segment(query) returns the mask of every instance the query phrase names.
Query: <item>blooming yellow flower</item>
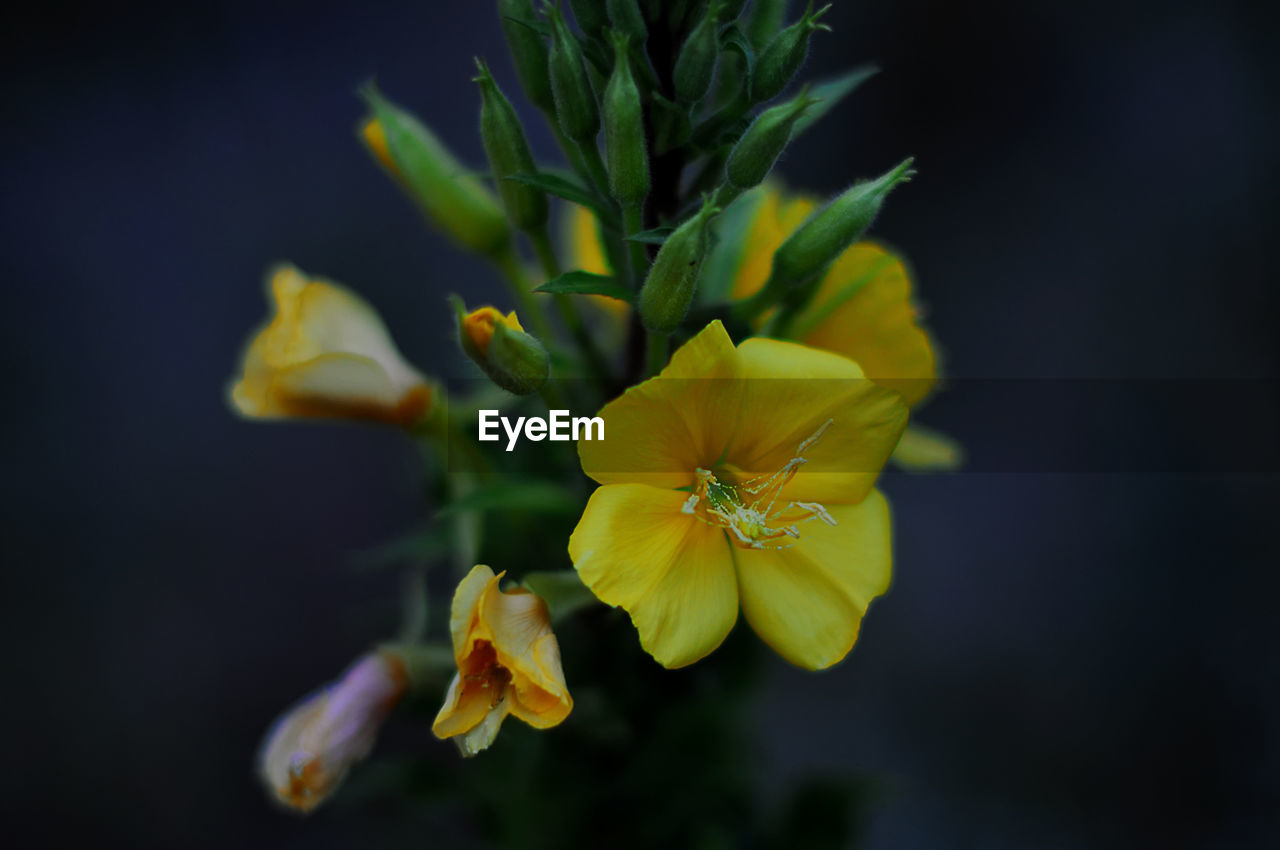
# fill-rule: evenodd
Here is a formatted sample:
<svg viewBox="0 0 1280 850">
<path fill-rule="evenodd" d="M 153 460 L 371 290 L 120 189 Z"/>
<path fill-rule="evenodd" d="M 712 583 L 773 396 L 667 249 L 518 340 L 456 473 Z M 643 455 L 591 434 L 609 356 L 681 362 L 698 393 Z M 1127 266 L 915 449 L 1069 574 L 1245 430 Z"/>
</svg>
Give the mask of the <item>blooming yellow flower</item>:
<svg viewBox="0 0 1280 850">
<path fill-rule="evenodd" d="M 699 661 L 721 643 L 736 622 L 739 605 L 754 630 L 784 658 L 804 668 L 821 669 L 839 661 L 850 651 L 869 600 L 887 590 L 891 565 L 889 508 L 872 485 L 906 425 L 907 409 L 898 395 L 871 382 L 851 359 L 794 343 L 769 339 L 749 339 L 736 348 L 719 322 L 714 322 L 677 351 L 659 376 L 633 388 L 603 408 L 606 440 L 579 443 L 583 471 L 599 483 L 569 541 L 569 552 L 582 580 L 603 602 L 628 610 L 645 649 L 667 668 Z"/>
<path fill-rule="evenodd" d="M 334 417 L 372 419 L 406 426 L 420 420 L 430 408 L 433 393 L 425 378 L 402 358 L 377 312 L 358 296 L 340 285 L 321 280 L 309 280 L 298 269 L 285 265 L 269 275 L 268 291 L 275 304 L 275 316 L 252 340 L 243 356 L 242 375 L 230 390 L 232 404 L 243 415 L 256 418 L 304 417 Z"/>
<path fill-rule="evenodd" d="M 284 805 L 304 812 L 309 811 L 328 798 L 339 785 L 350 767 L 370 753 L 382 722 L 404 693 L 407 685 L 406 669 L 400 659 L 389 652 L 372 652 L 362 657 L 335 683 L 308 697 L 281 717 L 270 730 L 259 755 L 259 773 L 277 800 Z"/>
<path fill-rule="evenodd" d="M 908 405 L 915 405 L 929 393 L 936 380 L 936 357 L 931 340 L 919 323 L 919 314 L 912 302 L 912 283 L 902 260 L 874 242 L 863 241 L 849 247 L 825 274 L 807 308 L 796 318 L 791 335 L 808 345 L 842 354 L 858 362 L 868 378 L 901 394 Z M 743 242 L 744 251 L 732 291 L 736 299 L 755 295 L 769 277 L 773 253 L 816 207 L 808 198 L 785 199 L 776 187 L 764 188 Z"/>
<path fill-rule="evenodd" d="M 488 566 L 476 565 L 457 587 L 453 598 L 450 622 L 454 653 L 458 669 L 432 727 L 438 738 L 456 738 L 463 755 L 472 756 L 491 745 L 507 715 L 512 715 L 540 730 L 562 723 L 574 705 L 562 671 L 558 644 L 551 628 L 546 604 L 536 595 L 522 589 L 502 593 L 497 585 L 505 573 L 494 574 Z"/>
</svg>

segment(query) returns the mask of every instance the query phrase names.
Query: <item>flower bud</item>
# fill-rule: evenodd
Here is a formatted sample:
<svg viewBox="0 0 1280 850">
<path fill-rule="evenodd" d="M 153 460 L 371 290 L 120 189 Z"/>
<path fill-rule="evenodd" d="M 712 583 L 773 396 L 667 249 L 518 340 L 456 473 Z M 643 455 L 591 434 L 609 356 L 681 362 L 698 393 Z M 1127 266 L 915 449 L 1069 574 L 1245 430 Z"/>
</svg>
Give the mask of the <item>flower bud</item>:
<svg viewBox="0 0 1280 850">
<path fill-rule="evenodd" d="M 509 240 L 508 225 L 496 199 L 479 181 L 468 175 L 463 167 L 434 134 L 411 114 L 388 101 L 375 89 L 369 87 L 363 93 L 374 114 L 362 126 L 362 135 L 371 152 L 383 167 L 403 186 L 432 222 L 462 247 L 485 256 L 492 256 L 504 250 Z"/>
<path fill-rule="evenodd" d="M 638 45 L 643 44 L 647 37 L 647 26 L 637 0 L 606 0 L 606 6 L 610 23 L 614 32 L 624 34 L 629 42 Z"/>
<path fill-rule="evenodd" d="M 899 183 L 908 181 L 916 172 L 910 168 L 913 160 L 909 158 L 878 178 L 853 186 L 804 223 L 774 253 L 770 284 L 774 286 L 797 286 L 808 282 L 822 272 L 848 247 L 863 236 L 872 223 L 889 191 Z"/>
<path fill-rule="evenodd" d="M 548 12 L 552 30 L 552 40 L 548 56 L 548 71 L 555 104 L 556 114 L 561 129 L 568 138 L 581 144 L 592 143 L 600 129 L 599 108 L 585 69 L 581 46 L 569 29 L 558 7 L 549 7 Z"/>
<path fill-rule="evenodd" d="M 553 112 L 555 106 L 548 73 L 548 51 L 544 38 L 535 30 L 536 20 L 532 0 L 497 0 L 500 23 L 520 83 L 529 101 L 545 112 Z"/>
<path fill-rule="evenodd" d="M 598 36 L 608 23 L 604 0 L 570 0 L 570 6 L 580 29 L 589 36 Z"/>
<path fill-rule="evenodd" d="M 650 179 L 645 141 L 642 107 L 639 92 L 631 72 L 628 50 L 629 39 L 626 35 L 614 31 L 615 64 L 604 94 L 604 120 L 606 159 L 610 188 L 614 197 L 625 206 L 640 206 L 649 192 Z"/>
<path fill-rule="evenodd" d="M 702 264 L 709 247 L 709 223 L 720 211 L 708 197 L 698 212 L 674 231 L 665 241 L 654 260 L 639 296 L 639 310 L 644 326 L 653 333 L 670 334 L 677 328 L 686 315 L 695 295 Z"/>
<path fill-rule="evenodd" d="M 549 354 L 536 338 L 524 331 L 514 311 L 504 317 L 496 308 L 487 305 L 467 313 L 461 301 L 455 298 L 453 302 L 458 319 L 459 339 L 464 352 L 501 388 L 518 395 L 524 395 L 537 391 L 546 381 L 549 375 Z"/>
<path fill-rule="evenodd" d="M 720 51 L 718 17 L 723 5 L 717 0 L 711 0 L 707 6 L 705 15 L 689 35 L 682 46 L 675 62 L 673 74 L 674 86 L 677 99 L 682 104 L 691 105 L 702 99 L 710 88 L 714 75 Z"/>
<path fill-rule="evenodd" d="M 306 698 L 283 715 L 270 729 L 259 754 L 258 769 L 262 778 L 279 803 L 307 813 L 328 798 L 340 784 L 349 769 L 371 751 L 383 721 L 406 691 L 407 677 L 403 663 L 394 654 L 379 651 L 364 655 L 336 682 Z"/>
<path fill-rule="evenodd" d="M 802 91 L 800 95 L 791 101 L 765 110 L 757 116 L 735 145 L 726 164 L 726 179 L 731 186 L 741 190 L 749 189 L 763 182 L 790 140 L 794 124 L 808 108 L 820 101 Z"/>
<path fill-rule="evenodd" d="M 534 187 L 508 179 L 512 175 L 534 173 L 537 169 L 519 119 L 512 105 L 497 86 L 483 60 L 475 59 L 481 75 L 473 80 L 479 84 L 482 98 L 481 113 L 481 138 L 503 203 L 511 219 L 519 229 L 528 232 L 544 227 L 549 217 L 549 205 L 545 194 Z"/>
<path fill-rule="evenodd" d="M 811 33 L 820 29 L 830 31 L 830 27 L 817 21 L 831 7 L 829 3 L 814 13 L 811 1 L 800 20 L 778 33 L 765 47 L 756 64 L 752 80 L 752 97 L 757 102 L 769 100 L 781 92 L 796 74 L 807 56 Z"/>
<path fill-rule="evenodd" d="M 774 38 L 781 28 L 785 19 L 787 0 L 753 0 L 751 13 L 746 23 L 746 35 L 757 51 L 762 50 Z"/>
</svg>

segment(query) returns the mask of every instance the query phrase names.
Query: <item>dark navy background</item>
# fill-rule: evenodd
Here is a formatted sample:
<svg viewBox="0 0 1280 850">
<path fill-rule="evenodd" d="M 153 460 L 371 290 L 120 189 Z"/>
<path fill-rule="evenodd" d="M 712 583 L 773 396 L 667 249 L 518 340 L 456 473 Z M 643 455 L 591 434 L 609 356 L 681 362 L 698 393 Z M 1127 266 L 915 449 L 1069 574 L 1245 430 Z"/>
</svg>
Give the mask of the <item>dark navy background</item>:
<svg viewBox="0 0 1280 850">
<path fill-rule="evenodd" d="M 885 72 L 792 149 L 782 167 L 792 185 L 826 194 L 915 154 L 921 175 L 893 196 L 876 230 L 911 256 L 950 373 L 960 378 L 1188 379 L 1184 409 L 1149 417 L 1103 403 L 1081 413 L 1078 475 L 1066 461 L 1011 471 L 887 479 L 897 525 L 897 584 L 871 611 L 850 661 L 818 677 L 777 664 L 758 717 L 761 777 L 773 789 L 816 767 L 876 775 L 889 790 L 865 823 L 867 846 L 878 848 L 1266 847 L 1280 843 L 1280 686 L 1274 433 L 1241 408 L 1274 413 L 1277 358 L 1277 27 L 1260 3 L 839 2 L 809 61 L 814 76 L 875 59 Z M 354 285 L 381 309 L 408 358 L 436 374 L 466 375 L 448 337 L 444 295 L 454 290 L 479 303 L 498 294 L 492 273 L 427 230 L 354 139 L 358 86 L 375 74 L 387 93 L 422 114 L 464 158 L 479 163 L 472 54 L 491 56 L 502 85 L 516 91 L 490 3 L 41 4 L 4 30 L 0 348 L 8 391 L 4 422 L 5 821 L 47 845 L 70 839 L 136 846 L 334 847 L 450 843 L 466 823 L 396 819 L 357 790 L 305 822 L 272 809 L 251 772 L 254 750 L 271 717 L 395 627 L 396 576 L 358 574 L 350 554 L 391 538 L 414 522 L 421 482 L 412 447 L 389 430 L 331 425 L 258 425 L 235 420 L 222 398 L 245 336 L 264 315 L 260 275 L 279 258 Z M 1015 403 L 966 404 L 961 380 L 920 416 L 967 439 L 977 470 L 1001 469 L 988 455 L 1012 447 L 1034 458 L 1046 432 L 1061 446 L 1061 420 Z M 421 726 L 397 719 L 381 748 L 452 758 Z M 1154 441 L 1197 462 L 1135 473 L 1128 451 Z M 537 151 L 554 155 L 546 130 L 529 115 Z"/>
</svg>

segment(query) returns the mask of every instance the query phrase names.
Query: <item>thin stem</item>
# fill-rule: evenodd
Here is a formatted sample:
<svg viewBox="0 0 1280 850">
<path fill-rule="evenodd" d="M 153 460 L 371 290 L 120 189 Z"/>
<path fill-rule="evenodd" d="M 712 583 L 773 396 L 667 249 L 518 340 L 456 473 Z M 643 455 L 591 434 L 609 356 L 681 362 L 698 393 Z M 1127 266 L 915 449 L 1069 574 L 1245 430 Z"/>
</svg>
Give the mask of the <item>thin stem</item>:
<svg viewBox="0 0 1280 850">
<path fill-rule="evenodd" d="M 667 364 L 668 336 L 650 330 L 647 335 L 647 376 L 651 377 L 659 373 Z"/>
<path fill-rule="evenodd" d="M 627 244 L 632 272 L 637 284 L 642 284 L 647 274 L 649 263 L 645 245 L 638 242 L 632 241 Z M 637 205 L 624 208 L 624 224 L 625 234 L 628 238 L 644 231 L 643 211 L 641 206 Z"/>
<path fill-rule="evenodd" d="M 580 316 L 571 297 L 565 294 L 555 294 L 554 299 L 558 310 L 565 325 L 584 356 L 591 371 L 600 380 L 606 382 L 610 379 L 610 369 L 607 361 Z M 547 229 L 543 228 L 530 236 L 546 276 L 551 280 L 561 275 L 562 271 Z"/>
<path fill-rule="evenodd" d="M 543 312 L 532 297 L 530 282 L 513 250 L 509 248 L 498 255 L 495 261 L 502 273 L 508 289 L 516 303 L 519 313 L 533 328 L 536 335 L 546 342 L 552 340 L 551 329 Z"/>
<path fill-rule="evenodd" d="M 578 150 L 595 189 L 602 197 L 607 198 L 611 197 L 607 170 L 597 147 L 594 143 L 578 143 Z"/>
</svg>

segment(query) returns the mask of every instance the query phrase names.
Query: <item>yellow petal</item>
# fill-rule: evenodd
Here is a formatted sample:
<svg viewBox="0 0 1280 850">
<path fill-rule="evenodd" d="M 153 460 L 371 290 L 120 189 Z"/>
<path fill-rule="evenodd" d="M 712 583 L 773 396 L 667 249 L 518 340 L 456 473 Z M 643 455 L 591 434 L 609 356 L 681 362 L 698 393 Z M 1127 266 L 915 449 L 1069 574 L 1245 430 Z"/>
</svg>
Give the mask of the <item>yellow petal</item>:
<svg viewBox="0 0 1280 850">
<path fill-rule="evenodd" d="M 799 337 L 807 344 L 839 353 L 857 361 L 870 379 L 899 393 L 909 405 L 914 405 L 928 394 L 936 380 L 936 358 L 929 336 L 918 323 L 918 313 L 911 300 L 911 281 L 902 261 L 877 244 L 862 242 L 850 247 L 836 262 L 824 278 L 811 308 L 798 318 Z M 847 289 L 854 289 L 853 295 L 845 296 Z"/>
<path fill-rule="evenodd" d="M 805 220 L 815 207 L 814 200 L 807 198 L 784 199 L 777 185 L 767 185 L 759 202 L 744 244 L 744 254 L 734 281 L 733 296 L 739 299 L 754 295 L 766 282 L 771 272 L 773 255 L 789 235 Z"/>
<path fill-rule="evenodd" d="M 456 673 L 449 687 L 443 704 L 432 724 L 432 731 L 439 738 L 447 738 L 466 733 L 484 721 L 491 711 L 493 696 L 490 690 L 482 687 L 482 683 L 468 682 Z"/>
<path fill-rule="evenodd" d="M 485 587 L 478 605 L 479 617 L 496 654 L 497 662 L 512 674 L 512 685 L 518 697 L 512 711 L 531 724 L 543 728 L 557 724 L 567 716 L 572 705 L 562 671 L 558 646 L 552 632 L 547 607 L 541 598 L 523 589 L 500 592 L 496 580 Z"/>
<path fill-rule="evenodd" d="M 728 634 L 737 618 L 738 602 L 730 546 L 722 531 L 680 511 L 689 494 L 636 484 L 604 485 L 594 492 L 569 542 L 569 553 L 584 583 L 605 603 L 626 609 L 637 629 L 644 648 L 665 667 L 678 667 L 693 663 L 716 649 Z"/>
<path fill-rule="evenodd" d="M 776 550 L 733 549 L 743 610 L 750 625 L 765 642 L 791 663 L 812 670 L 823 669 L 842 660 L 854 645 L 862 618 L 871 600 L 888 589 L 891 570 L 891 529 L 888 503 L 878 491 L 872 491 L 862 503 L 829 508 L 838 525 L 833 527 L 814 522 L 805 524 L 794 548 Z"/>
<path fill-rule="evenodd" d="M 691 484 L 695 468 L 711 466 L 722 454 L 736 423 L 742 387 L 737 378 L 740 370 L 737 352 L 720 321 L 715 321 L 675 352 L 669 364 L 660 375 L 626 391 L 621 397 L 604 406 L 599 415 L 605 420 L 605 439 L 578 443 L 583 471 L 600 484 L 642 482 L 656 487 L 677 488 Z"/>
<path fill-rule="evenodd" d="M 742 409 L 726 460 L 746 475 L 768 474 L 780 469 L 797 454 L 800 444 L 817 434 L 830 419 L 830 426 L 803 452 L 806 462 L 781 494 L 784 499 L 846 505 L 864 499 L 906 426 L 908 411 L 897 395 L 867 380 L 858 365 L 845 357 L 790 342 L 759 338 L 746 340 L 738 349 L 746 382 Z"/>
<path fill-rule="evenodd" d="M 450 631 L 455 658 L 461 667 L 470 647 L 470 636 L 479 618 L 480 601 L 488 588 L 496 585 L 499 579 L 488 565 L 479 564 L 474 566 L 459 583 L 455 590 L 451 605 L 450 616 Z"/>
</svg>

